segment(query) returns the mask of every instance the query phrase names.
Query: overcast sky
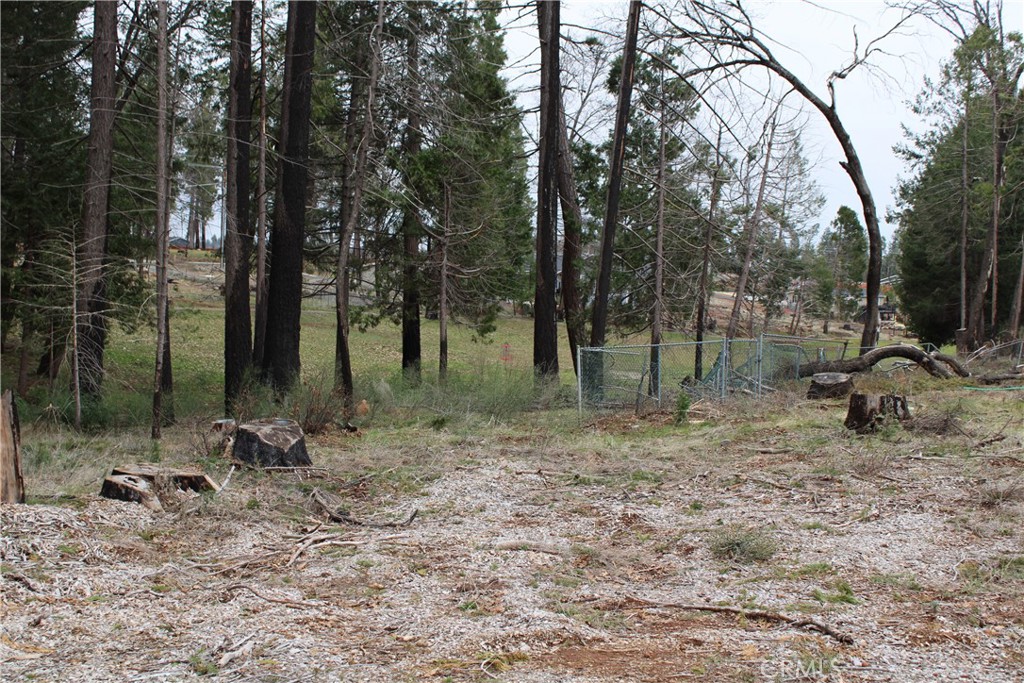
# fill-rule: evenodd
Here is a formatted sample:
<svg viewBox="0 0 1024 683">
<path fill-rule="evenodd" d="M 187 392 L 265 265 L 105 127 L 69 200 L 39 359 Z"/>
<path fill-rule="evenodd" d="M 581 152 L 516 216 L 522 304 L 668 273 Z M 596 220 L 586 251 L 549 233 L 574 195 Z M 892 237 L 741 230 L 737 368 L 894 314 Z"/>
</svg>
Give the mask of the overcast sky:
<svg viewBox="0 0 1024 683">
<path fill-rule="evenodd" d="M 910 111 L 907 103 L 921 90 L 925 75 L 937 77 L 941 63 L 950 57 L 954 43 L 949 35 L 922 18 L 908 24 L 899 34 L 888 37 L 882 45 L 888 54 L 873 58 L 874 72 L 861 68 L 836 85 L 837 109 L 860 155 L 881 218 L 883 235 L 889 240 L 896 226 L 888 224 L 884 216 L 894 204 L 893 191 L 899 176 L 907 174 L 903 163 L 893 154 L 893 146 L 904 140 L 901 124 L 920 129 L 922 125 Z M 784 65 L 827 101 L 825 82 L 830 73 L 848 61 L 853 51 L 855 28 L 861 45 L 889 30 L 901 18 L 899 13 L 874 0 L 821 0 L 815 4 L 801 0 L 749 0 L 745 4 L 759 30 L 773 41 L 772 50 Z M 848 205 L 860 213 L 860 203 L 848 177 L 838 164 L 844 156 L 822 117 L 808 106 L 804 144 L 808 157 L 815 165 L 815 176 L 827 200 L 819 220 L 823 227 L 830 223 L 841 205 Z M 563 0 L 561 16 L 563 25 L 593 26 L 610 17 L 626 17 L 626 2 L 618 0 Z M 521 68 L 535 69 L 539 59 L 534 15 L 515 21 L 506 40 L 510 61 L 526 60 Z M 1007 30 L 1024 30 L 1024 0 L 1005 0 L 1004 23 Z M 517 88 L 536 88 L 537 73 L 512 80 Z M 535 93 L 522 96 L 523 106 L 537 106 Z M 583 30 L 566 27 L 564 31 L 583 36 Z"/>
</svg>

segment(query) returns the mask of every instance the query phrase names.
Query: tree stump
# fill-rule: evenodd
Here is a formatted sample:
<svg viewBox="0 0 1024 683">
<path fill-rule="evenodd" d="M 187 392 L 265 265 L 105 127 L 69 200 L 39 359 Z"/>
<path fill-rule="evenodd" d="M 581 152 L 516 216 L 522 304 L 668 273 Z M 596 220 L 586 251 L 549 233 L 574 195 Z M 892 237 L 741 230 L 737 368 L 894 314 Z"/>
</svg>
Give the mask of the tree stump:
<svg viewBox="0 0 1024 683">
<path fill-rule="evenodd" d="M 905 396 L 892 394 L 888 395 L 879 395 L 863 394 L 854 392 L 850 397 L 848 413 L 844 422 L 845 427 L 861 433 L 875 431 L 880 424 L 884 423 L 887 416 L 891 416 L 900 421 L 910 418 L 910 413 Z"/>
<path fill-rule="evenodd" d="M 24 483 L 21 466 L 20 435 L 20 426 L 12 391 L 6 390 L 0 400 L 0 447 L 0 503 L 25 503 Z"/>
<path fill-rule="evenodd" d="M 852 393 L 854 387 L 853 378 L 849 374 L 834 372 L 814 373 L 806 398 L 811 399 L 840 398 Z"/>
<path fill-rule="evenodd" d="M 137 502 L 154 511 L 159 512 L 164 510 L 159 496 L 161 492 L 182 491 L 189 490 L 198 492 L 219 490 L 219 486 L 206 475 L 197 471 L 166 468 L 150 463 L 139 463 L 115 467 L 103 483 L 100 495 L 107 498 L 132 502 Z"/>
<path fill-rule="evenodd" d="M 235 459 L 241 462 L 258 467 L 297 467 L 310 466 L 312 463 L 307 451 L 302 429 L 296 421 L 282 419 L 264 419 L 239 425 L 236 431 L 232 454 Z"/>
</svg>

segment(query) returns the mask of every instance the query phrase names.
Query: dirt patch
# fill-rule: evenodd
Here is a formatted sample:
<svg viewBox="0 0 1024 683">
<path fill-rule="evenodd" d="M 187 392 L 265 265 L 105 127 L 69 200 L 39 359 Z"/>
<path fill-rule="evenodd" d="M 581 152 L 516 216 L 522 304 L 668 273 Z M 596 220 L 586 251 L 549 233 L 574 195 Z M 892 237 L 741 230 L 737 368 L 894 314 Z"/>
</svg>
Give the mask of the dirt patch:
<svg viewBox="0 0 1024 683">
<path fill-rule="evenodd" d="M 1019 478 L 1024 449 L 1020 404 L 997 396 L 971 414 L 971 436 L 893 430 L 860 438 L 841 428 L 842 409 L 746 413 L 747 407 L 717 408 L 716 418 L 678 428 L 661 418 L 619 417 L 543 430 L 489 426 L 466 432 L 367 429 L 359 439 L 329 435 L 308 440 L 317 470 L 288 473 L 236 471 L 223 493 L 190 496 L 160 515 L 133 504 L 84 497 L 74 506 L 8 506 L 1 509 L 0 586 L 3 592 L 0 665 L 11 680 L 154 681 L 200 677 L 229 681 L 675 681 L 830 680 L 861 681 L 1007 681 L 1018 677 L 1024 657 L 1024 503 L 1010 495 L 993 502 L 992 486 Z M 715 538 L 738 529 L 774 549 L 766 554 L 715 554 Z M 316 489 L 326 493 L 355 524 L 330 524 L 314 502 Z M 814 619 L 853 639 L 851 645 L 800 623 Z M 671 605 L 723 606 L 731 613 L 690 612 Z M 757 619 L 758 611 L 784 615 L 789 621 Z M 211 473 L 222 482 L 228 467 L 220 463 Z M 1007 438 L 976 447 L 995 432 Z"/>
</svg>

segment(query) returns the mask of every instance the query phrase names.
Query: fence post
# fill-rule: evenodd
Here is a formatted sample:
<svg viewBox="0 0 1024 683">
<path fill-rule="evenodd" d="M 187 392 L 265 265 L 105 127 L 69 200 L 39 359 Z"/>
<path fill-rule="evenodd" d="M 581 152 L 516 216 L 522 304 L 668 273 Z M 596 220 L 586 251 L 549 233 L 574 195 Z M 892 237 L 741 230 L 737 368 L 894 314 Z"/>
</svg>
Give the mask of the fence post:
<svg viewBox="0 0 1024 683">
<path fill-rule="evenodd" d="M 764 335 L 763 331 L 756 341 L 756 360 L 757 372 L 756 374 L 757 380 L 756 396 L 761 399 L 763 392 L 763 366 L 762 362 L 763 358 L 763 349 Z"/>
<path fill-rule="evenodd" d="M 720 377 L 720 398 L 724 399 L 727 395 L 728 381 L 728 376 L 730 372 L 730 346 L 731 340 L 726 336 L 723 340 L 722 354 L 721 355 L 722 359 Z"/>
<path fill-rule="evenodd" d="M 662 406 L 662 402 L 663 388 L 662 384 L 663 374 L 662 370 L 664 362 L 662 351 L 662 345 L 658 344 L 658 376 L 657 380 L 658 384 L 658 392 L 657 399 L 659 410 Z"/>
<path fill-rule="evenodd" d="M 583 412 L 583 378 L 584 370 L 582 364 L 582 355 L 583 347 L 578 346 L 576 352 L 577 357 L 576 361 L 577 375 L 578 412 L 580 418 L 582 418 Z"/>
</svg>

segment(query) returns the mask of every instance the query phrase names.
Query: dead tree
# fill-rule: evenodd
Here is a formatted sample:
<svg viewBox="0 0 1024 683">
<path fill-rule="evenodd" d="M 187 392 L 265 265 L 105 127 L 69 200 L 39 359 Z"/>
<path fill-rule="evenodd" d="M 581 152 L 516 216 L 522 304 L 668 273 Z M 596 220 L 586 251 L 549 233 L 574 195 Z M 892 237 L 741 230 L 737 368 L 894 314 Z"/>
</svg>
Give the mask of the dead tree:
<svg viewBox="0 0 1024 683">
<path fill-rule="evenodd" d="M 680 11 L 674 14 L 662 9 L 652 8 L 666 23 L 675 37 L 693 42 L 706 52 L 706 63 L 678 75 L 686 80 L 704 72 L 737 71 L 749 68 L 761 68 L 783 80 L 822 114 L 847 158 L 839 163 L 850 178 L 861 201 L 869 242 L 866 290 L 867 302 L 866 320 L 861 340 L 861 352 L 865 353 L 874 347 L 877 341 L 879 321 L 878 300 L 880 285 L 882 246 L 878 213 L 859 155 L 836 107 L 835 82 L 844 79 L 882 49 L 880 42 L 898 30 L 909 18 L 909 13 L 887 31 L 860 50 L 859 41 L 849 62 L 833 72 L 826 81 L 827 98 L 822 97 L 783 64 L 757 30 L 740 0 L 720 5 L 701 3 L 676 3 Z"/>
</svg>

